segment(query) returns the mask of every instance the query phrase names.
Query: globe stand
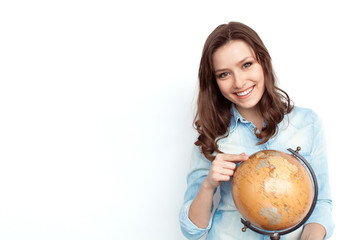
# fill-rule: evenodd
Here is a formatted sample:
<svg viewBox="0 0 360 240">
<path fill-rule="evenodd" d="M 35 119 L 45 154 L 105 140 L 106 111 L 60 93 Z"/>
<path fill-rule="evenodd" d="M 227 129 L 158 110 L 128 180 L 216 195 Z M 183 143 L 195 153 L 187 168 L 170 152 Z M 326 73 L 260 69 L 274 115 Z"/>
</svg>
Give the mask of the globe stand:
<svg viewBox="0 0 360 240">
<path fill-rule="evenodd" d="M 315 207 L 317 201 L 318 195 L 318 185 L 317 181 L 316 176 L 310 164 L 298 153 L 301 149 L 301 147 L 297 147 L 296 151 L 295 152 L 292 148 L 286 149 L 290 152 L 307 167 L 312 178 L 314 187 L 314 196 L 313 201 L 311 207 L 309 211 L 302 221 L 290 228 L 284 230 L 276 231 L 267 231 L 257 227 L 251 224 L 250 222 L 245 220 L 241 218 L 241 222 L 245 225 L 242 229 L 244 233 L 248 227 L 249 228 L 253 231 L 264 235 L 269 235 L 271 240 L 279 240 L 281 235 L 284 235 L 294 231 L 303 225 L 308 219 L 312 213 Z"/>
</svg>

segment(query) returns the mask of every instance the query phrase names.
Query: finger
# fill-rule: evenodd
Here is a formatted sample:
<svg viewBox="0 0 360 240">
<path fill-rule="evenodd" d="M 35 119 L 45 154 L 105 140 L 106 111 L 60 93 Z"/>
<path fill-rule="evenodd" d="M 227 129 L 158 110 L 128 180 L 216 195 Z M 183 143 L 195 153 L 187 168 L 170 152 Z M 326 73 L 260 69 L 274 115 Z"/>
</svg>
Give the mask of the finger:
<svg viewBox="0 0 360 240">
<path fill-rule="evenodd" d="M 224 181 L 229 181 L 231 178 L 231 176 L 222 174 L 216 174 L 216 176 L 214 176 L 215 181 L 219 181 L 217 182 Z"/>
<path fill-rule="evenodd" d="M 235 169 L 236 167 L 236 163 L 222 159 L 222 157 L 217 157 L 212 163 L 213 166 L 218 166 L 227 168 L 231 169 Z"/>
<path fill-rule="evenodd" d="M 220 161 L 219 164 L 220 166 L 226 169 L 235 170 L 236 168 L 236 163 L 228 161 Z"/>
<path fill-rule="evenodd" d="M 213 171 L 215 175 L 219 174 L 224 175 L 233 176 L 234 172 L 234 170 L 221 167 L 214 167 Z"/>
<path fill-rule="evenodd" d="M 241 161 L 245 161 L 248 160 L 249 157 L 244 154 L 221 154 L 219 157 L 223 160 L 225 161 L 236 162 L 236 163 Z"/>
<path fill-rule="evenodd" d="M 230 176 L 226 175 L 221 175 L 223 176 L 222 179 L 224 179 L 220 181 L 228 181 L 232 178 Z"/>
</svg>

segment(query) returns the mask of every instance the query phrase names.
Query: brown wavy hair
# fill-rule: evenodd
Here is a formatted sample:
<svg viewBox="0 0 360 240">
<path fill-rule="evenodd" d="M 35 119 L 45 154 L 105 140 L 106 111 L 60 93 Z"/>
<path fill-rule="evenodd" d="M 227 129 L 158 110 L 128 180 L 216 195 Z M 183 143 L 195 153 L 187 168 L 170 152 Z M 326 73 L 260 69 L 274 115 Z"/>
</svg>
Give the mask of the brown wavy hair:
<svg viewBox="0 0 360 240">
<path fill-rule="evenodd" d="M 197 104 L 197 111 L 194 120 L 194 125 L 199 134 L 198 138 L 194 145 L 198 145 L 205 157 L 211 161 L 215 158 L 212 154 L 215 152 L 220 152 L 217 141 L 228 136 L 231 117 L 230 111 L 232 103 L 223 96 L 218 87 L 215 76 L 212 59 L 213 53 L 219 48 L 232 40 L 243 40 L 253 49 L 256 59 L 261 65 L 263 69 L 265 82 L 265 91 L 258 104 L 259 109 L 266 125 L 260 133 L 255 133 L 260 140 L 257 144 L 259 145 L 267 142 L 273 136 L 275 136 L 278 130 L 277 125 L 283 120 L 284 116 L 292 111 L 293 107 L 292 103 L 287 93 L 276 86 L 276 77 L 272 67 L 271 58 L 264 44 L 256 32 L 246 25 L 238 22 L 232 22 L 218 26 L 209 36 L 204 45 L 198 74 L 199 80 L 199 90 Z"/>
</svg>

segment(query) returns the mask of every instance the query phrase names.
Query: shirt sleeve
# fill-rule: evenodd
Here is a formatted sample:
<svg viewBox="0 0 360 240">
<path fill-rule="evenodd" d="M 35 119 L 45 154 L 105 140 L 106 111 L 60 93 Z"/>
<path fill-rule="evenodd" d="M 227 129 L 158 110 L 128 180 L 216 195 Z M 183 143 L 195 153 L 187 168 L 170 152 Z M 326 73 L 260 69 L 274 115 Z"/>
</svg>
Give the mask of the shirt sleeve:
<svg viewBox="0 0 360 240">
<path fill-rule="evenodd" d="M 187 189 L 185 193 L 184 199 L 184 203 L 180 211 L 180 217 L 179 215 L 181 230 L 184 236 L 189 239 L 198 239 L 202 237 L 211 227 L 212 221 L 211 217 L 208 225 L 205 229 L 197 227 L 188 217 L 189 209 L 192 202 L 199 191 L 200 187 L 208 173 L 211 167 L 211 162 L 204 157 L 195 145 L 191 155 L 190 170 L 187 176 Z"/>
<path fill-rule="evenodd" d="M 312 214 L 306 223 L 318 223 L 322 225 L 326 230 L 326 234 L 325 239 L 330 238 L 333 232 L 334 224 L 332 218 L 332 200 L 329 179 L 328 165 L 326 153 L 326 146 L 323 125 L 322 127 L 321 121 L 315 113 L 313 116 L 314 122 L 313 133 L 313 146 L 311 152 L 311 165 L 315 173 L 318 183 L 318 199 L 314 210 Z"/>
</svg>

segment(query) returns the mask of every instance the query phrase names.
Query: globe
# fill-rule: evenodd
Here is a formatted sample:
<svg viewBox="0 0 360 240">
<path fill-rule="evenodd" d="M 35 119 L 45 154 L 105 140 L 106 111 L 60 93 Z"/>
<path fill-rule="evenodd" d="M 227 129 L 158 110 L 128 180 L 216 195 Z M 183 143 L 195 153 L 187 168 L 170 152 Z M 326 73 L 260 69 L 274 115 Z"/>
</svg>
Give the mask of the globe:
<svg viewBox="0 0 360 240">
<path fill-rule="evenodd" d="M 232 194 L 235 205 L 243 217 L 253 225 L 261 229 L 272 231 L 284 230 L 292 227 L 301 222 L 310 210 L 314 196 L 313 183 L 310 175 L 304 165 L 292 155 L 283 152 L 272 150 L 264 150 L 251 155 L 248 160 L 241 163 L 235 171 L 232 182 Z"/>
</svg>

